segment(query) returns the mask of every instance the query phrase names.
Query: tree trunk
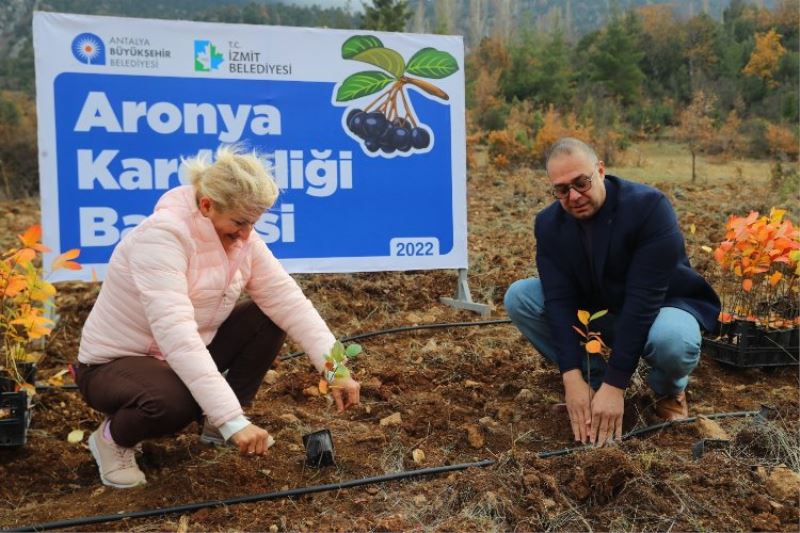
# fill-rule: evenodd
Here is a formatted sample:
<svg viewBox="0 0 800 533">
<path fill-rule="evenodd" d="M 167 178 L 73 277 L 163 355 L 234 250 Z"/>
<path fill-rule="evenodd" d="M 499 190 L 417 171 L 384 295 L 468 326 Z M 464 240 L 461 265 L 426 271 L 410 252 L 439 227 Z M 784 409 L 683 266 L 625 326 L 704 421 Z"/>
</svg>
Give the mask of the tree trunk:
<svg viewBox="0 0 800 533">
<path fill-rule="evenodd" d="M 691 149 L 692 161 L 692 176 L 691 181 L 693 184 L 696 180 L 696 153 L 694 149 Z"/>
</svg>

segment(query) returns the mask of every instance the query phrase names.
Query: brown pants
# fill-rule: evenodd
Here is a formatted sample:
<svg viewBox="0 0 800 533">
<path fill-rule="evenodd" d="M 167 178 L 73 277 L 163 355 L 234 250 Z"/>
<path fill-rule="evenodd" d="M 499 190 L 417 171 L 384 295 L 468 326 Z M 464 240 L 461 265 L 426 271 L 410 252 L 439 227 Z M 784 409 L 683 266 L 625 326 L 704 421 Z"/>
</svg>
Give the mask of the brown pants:
<svg viewBox="0 0 800 533">
<path fill-rule="evenodd" d="M 111 433 L 115 443 L 129 448 L 145 439 L 159 437 L 177 432 L 193 421 L 201 419 L 202 411 L 186 386 L 165 361 L 146 356 L 130 356 L 99 365 L 76 364 L 76 381 L 80 391 L 89 406 L 108 415 L 111 421 Z M 248 300 L 238 304 L 220 328 L 208 348 L 220 372 L 228 371 L 226 378 L 242 406 L 249 405 L 287 337 L 252 301 Z"/>
</svg>

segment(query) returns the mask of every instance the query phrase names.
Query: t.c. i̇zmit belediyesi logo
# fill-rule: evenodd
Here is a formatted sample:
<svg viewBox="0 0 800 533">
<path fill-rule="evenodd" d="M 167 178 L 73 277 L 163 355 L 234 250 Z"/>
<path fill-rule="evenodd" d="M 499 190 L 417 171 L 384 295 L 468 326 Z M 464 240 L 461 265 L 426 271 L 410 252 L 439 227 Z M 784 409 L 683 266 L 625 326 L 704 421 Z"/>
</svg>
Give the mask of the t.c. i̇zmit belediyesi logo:
<svg viewBox="0 0 800 533">
<path fill-rule="evenodd" d="M 94 65 L 104 65 L 106 61 L 106 56 L 105 52 L 106 48 L 102 39 L 94 33 L 81 33 L 75 37 L 72 43 L 71 49 L 74 56 L 79 62 Z"/>
<path fill-rule="evenodd" d="M 210 40 L 194 40 L 194 71 L 207 72 L 218 69 L 220 65 L 224 60 L 224 56 Z"/>
</svg>

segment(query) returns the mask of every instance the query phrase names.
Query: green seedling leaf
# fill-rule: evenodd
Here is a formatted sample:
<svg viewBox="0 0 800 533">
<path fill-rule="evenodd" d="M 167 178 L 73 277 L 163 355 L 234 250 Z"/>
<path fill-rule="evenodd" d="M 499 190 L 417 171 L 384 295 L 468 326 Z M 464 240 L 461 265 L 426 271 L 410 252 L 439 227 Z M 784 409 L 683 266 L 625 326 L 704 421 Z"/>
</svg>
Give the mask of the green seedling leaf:
<svg viewBox="0 0 800 533">
<path fill-rule="evenodd" d="M 395 79 L 401 77 L 405 70 L 405 63 L 401 55 L 392 49 L 380 47 L 382 48 L 372 48 L 359 53 L 350 59 L 374 65 L 387 71 L 394 75 Z"/>
<path fill-rule="evenodd" d="M 357 344 L 350 344 L 347 348 L 345 353 L 348 358 L 353 358 L 357 356 L 361 353 L 362 353 L 362 349 L 361 345 Z"/>
<path fill-rule="evenodd" d="M 342 355 L 344 352 L 344 346 L 341 342 L 337 340 L 334 344 L 331 351 L 332 355 L 336 356 L 337 355 Z"/>
<path fill-rule="evenodd" d="M 333 360 L 337 363 L 341 363 L 345 359 L 345 355 L 344 348 L 341 342 L 336 341 L 331 351 L 331 356 Z"/>
<path fill-rule="evenodd" d="M 444 78 L 458 71 L 458 64 L 455 58 L 451 54 L 428 47 L 420 50 L 410 59 L 406 68 L 407 72 L 414 75 L 427 78 L 439 79 Z"/>
<path fill-rule="evenodd" d="M 381 90 L 396 79 L 380 71 L 365 71 L 351 75 L 343 81 L 337 92 L 336 98 L 337 102 L 348 101 L 372 94 Z"/>
<path fill-rule="evenodd" d="M 343 366 L 339 366 L 336 370 L 335 373 L 335 377 L 338 378 L 346 378 L 350 376 L 350 373 L 347 367 Z"/>
<path fill-rule="evenodd" d="M 590 316 L 589 320 L 590 322 L 596 319 L 600 318 L 604 316 L 608 313 L 608 312 L 607 308 L 606 310 L 602 310 L 595 313 Z"/>
<path fill-rule="evenodd" d="M 368 35 L 358 35 L 349 38 L 342 44 L 342 57 L 345 59 L 350 59 L 362 52 L 369 49 L 383 47 L 382 42 L 376 37 Z"/>
</svg>

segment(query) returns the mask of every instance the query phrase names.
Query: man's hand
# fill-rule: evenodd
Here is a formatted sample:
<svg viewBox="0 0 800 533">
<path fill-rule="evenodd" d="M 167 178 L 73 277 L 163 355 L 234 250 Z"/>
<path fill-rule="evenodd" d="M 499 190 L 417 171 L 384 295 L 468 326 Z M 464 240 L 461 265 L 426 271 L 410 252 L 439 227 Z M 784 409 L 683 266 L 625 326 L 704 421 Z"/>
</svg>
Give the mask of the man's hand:
<svg viewBox="0 0 800 533">
<path fill-rule="evenodd" d="M 621 440 L 622 434 L 622 424 L 624 409 L 624 390 L 608 384 L 604 382 L 595 395 L 591 403 L 591 419 L 590 442 L 599 446 L 603 446 L 609 441 L 614 439 Z"/>
<path fill-rule="evenodd" d="M 565 400 L 575 440 L 584 443 L 588 442 L 590 431 L 591 419 L 591 399 L 592 391 L 589 385 L 585 382 L 579 369 L 573 369 L 562 374 L 565 391 Z"/>
<path fill-rule="evenodd" d="M 345 378 L 336 378 L 330 385 L 331 393 L 335 400 L 339 412 L 343 412 L 347 408 L 360 402 L 360 384 L 349 376 Z"/>
<path fill-rule="evenodd" d="M 265 430 L 251 423 L 230 437 L 230 439 L 239 449 L 240 453 L 248 455 L 261 455 L 265 454 L 269 446 L 268 440 L 270 439 L 269 433 Z"/>
</svg>

